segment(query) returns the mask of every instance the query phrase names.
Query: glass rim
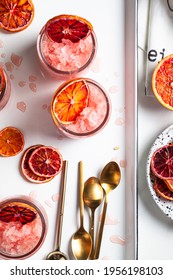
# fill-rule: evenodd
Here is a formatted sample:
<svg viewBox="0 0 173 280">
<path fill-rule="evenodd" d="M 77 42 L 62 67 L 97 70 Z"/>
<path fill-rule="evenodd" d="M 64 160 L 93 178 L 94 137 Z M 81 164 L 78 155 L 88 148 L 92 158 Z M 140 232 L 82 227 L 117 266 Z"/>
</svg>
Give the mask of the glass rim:
<svg viewBox="0 0 173 280">
<path fill-rule="evenodd" d="M 65 82 L 61 85 L 58 88 L 55 92 L 52 100 L 51 107 L 51 114 L 54 122 L 57 127 L 66 135 L 70 137 L 71 136 L 82 137 L 86 137 L 91 136 L 95 134 L 101 130 L 107 123 L 109 120 L 111 112 L 111 105 L 110 98 L 103 86 L 94 80 L 89 78 L 73 78 L 75 79 L 71 79 Z M 59 122 L 54 114 L 53 108 L 54 100 L 56 97 L 57 93 L 65 87 L 69 83 L 76 80 L 84 80 L 93 85 L 99 88 L 99 89 L 103 95 L 104 96 L 107 108 L 103 121 L 101 122 L 99 126 L 92 130 L 85 132 L 81 133 L 72 131 L 70 130 L 64 125 Z"/>
<path fill-rule="evenodd" d="M 85 70 L 90 64 L 94 59 L 96 55 L 97 47 L 97 40 L 96 35 L 93 29 L 92 32 L 87 36 L 91 36 L 93 44 L 93 46 L 91 54 L 89 58 L 85 64 L 81 67 L 74 70 L 66 71 L 57 69 L 50 65 L 45 58 L 42 52 L 41 47 L 41 41 L 44 35 L 46 36 L 45 33 L 45 27 L 44 25 L 40 32 L 37 39 L 37 52 L 39 57 L 41 61 L 43 61 L 48 69 L 53 71 L 54 73 L 55 74 L 65 76 L 73 75 L 77 73 L 79 73 Z"/>
<path fill-rule="evenodd" d="M 36 200 L 28 196 L 24 195 L 17 195 L 15 196 L 11 196 L 0 200 L 0 207 L 9 203 L 17 202 L 25 204 L 30 206 L 33 207 L 39 216 L 41 220 L 42 228 L 41 236 L 40 236 L 39 240 L 32 250 L 24 254 L 16 255 L 6 254 L 8 253 L 2 252 L 0 249 L 0 256 L 5 259 L 24 259 L 29 257 L 36 253 L 39 249 L 43 243 L 46 237 L 48 228 L 48 218 L 45 210 L 41 204 Z"/>
</svg>

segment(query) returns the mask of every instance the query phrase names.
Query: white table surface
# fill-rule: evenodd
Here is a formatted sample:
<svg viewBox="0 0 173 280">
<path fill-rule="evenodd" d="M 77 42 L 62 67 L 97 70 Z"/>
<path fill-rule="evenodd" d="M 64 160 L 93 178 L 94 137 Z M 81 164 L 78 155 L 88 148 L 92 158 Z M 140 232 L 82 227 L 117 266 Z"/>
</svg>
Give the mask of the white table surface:
<svg viewBox="0 0 173 280">
<path fill-rule="evenodd" d="M 60 150 L 64 159 L 69 160 L 68 182 L 66 192 L 66 201 L 64 213 L 63 232 L 61 249 L 64 253 L 69 253 L 70 239 L 79 226 L 79 214 L 77 206 L 77 165 L 80 160 L 84 161 L 85 170 L 84 177 L 97 176 L 106 163 L 112 160 L 116 160 L 120 164 L 122 179 L 118 188 L 111 194 L 109 202 L 102 246 L 100 254 L 100 259 L 125 259 L 125 253 L 125 168 L 125 145 L 124 141 L 125 125 L 124 82 L 124 33 L 124 1 L 115 0 L 89 0 L 85 1 L 77 0 L 51 0 L 47 1 L 33 0 L 35 7 L 35 16 L 31 25 L 25 30 L 18 33 L 10 34 L 0 31 L 0 60 L 5 66 L 9 65 L 14 67 L 6 70 L 10 77 L 12 86 L 12 95 L 7 105 L 0 113 L 0 129 L 6 126 L 17 126 L 25 135 L 25 148 L 35 144 L 53 145 Z M 47 20 L 58 14 L 76 14 L 88 19 L 93 24 L 98 40 L 98 51 L 96 59 L 89 72 L 85 76 L 96 80 L 102 84 L 109 93 L 112 104 L 112 112 L 110 121 L 101 133 L 88 139 L 74 140 L 59 138 L 49 112 L 49 105 L 54 92 L 60 83 L 48 78 L 44 79 L 41 74 L 36 52 L 36 40 L 40 30 Z M 49 225 L 47 237 L 43 246 L 31 259 L 44 259 L 47 253 L 53 249 L 57 206 L 56 195 L 59 191 L 60 175 L 48 183 L 39 185 L 33 184 L 25 180 L 19 172 L 19 163 L 22 153 L 12 158 L 0 158 L 1 175 L 0 194 L 1 199 L 10 195 L 21 194 L 30 195 L 38 200 L 44 207 L 48 215 Z M 20 66 L 12 65 L 11 58 L 12 53 L 19 56 L 23 59 Z M 85 212 L 85 227 L 88 228 L 88 217 Z M 26 106 L 26 110 L 21 110 L 21 102 Z M 99 216 L 98 210 L 95 217 Z"/>
<path fill-rule="evenodd" d="M 166 259 L 173 259 L 173 252 L 171 247 L 173 235 L 173 221 L 165 216 L 153 200 L 148 188 L 146 178 L 146 163 L 149 150 L 156 137 L 167 127 L 172 124 L 173 118 L 173 112 L 162 107 L 158 102 L 155 97 L 147 97 L 144 92 L 145 80 L 145 51 L 146 41 L 145 43 L 146 34 L 147 0 L 139 0 L 138 3 L 139 12 L 138 25 L 139 30 L 138 37 L 138 59 L 139 63 L 138 74 L 139 81 L 138 88 L 138 158 L 139 162 L 138 165 L 139 169 L 138 173 L 138 186 L 139 190 L 138 205 L 138 231 L 139 235 L 138 240 L 138 251 L 139 259 L 149 259 L 153 260 Z"/>
</svg>

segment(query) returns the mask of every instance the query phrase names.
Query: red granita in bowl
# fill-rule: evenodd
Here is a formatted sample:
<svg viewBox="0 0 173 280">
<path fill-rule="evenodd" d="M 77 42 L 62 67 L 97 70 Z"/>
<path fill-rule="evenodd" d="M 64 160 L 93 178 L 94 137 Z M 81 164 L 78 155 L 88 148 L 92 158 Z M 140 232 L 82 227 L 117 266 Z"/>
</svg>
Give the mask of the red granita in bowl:
<svg viewBox="0 0 173 280">
<path fill-rule="evenodd" d="M 97 82 L 91 79 L 87 78 L 75 78 L 68 81 L 59 86 L 54 95 L 51 106 L 51 112 L 54 122 L 59 130 L 64 135 L 70 138 L 82 138 L 92 136 L 101 131 L 105 127 L 109 120 L 111 111 L 111 102 L 109 97 L 104 88 Z"/>
<path fill-rule="evenodd" d="M 37 40 L 37 51 L 38 55 L 41 65 L 42 69 L 48 73 L 55 78 L 60 79 L 73 78 L 78 75 L 86 71 L 93 61 L 95 57 L 97 49 L 97 41 L 96 36 L 93 30 L 92 24 L 85 19 L 78 16 L 70 15 L 59 15 L 49 20 L 41 30 Z"/>
<path fill-rule="evenodd" d="M 29 197 L 25 196 L 17 196 L 12 198 L 6 199 L 0 202 L 0 256 L 5 259 L 24 259 L 29 257 L 33 255 L 40 248 L 44 241 L 47 233 L 47 216 L 44 210 L 40 204 Z"/>
</svg>

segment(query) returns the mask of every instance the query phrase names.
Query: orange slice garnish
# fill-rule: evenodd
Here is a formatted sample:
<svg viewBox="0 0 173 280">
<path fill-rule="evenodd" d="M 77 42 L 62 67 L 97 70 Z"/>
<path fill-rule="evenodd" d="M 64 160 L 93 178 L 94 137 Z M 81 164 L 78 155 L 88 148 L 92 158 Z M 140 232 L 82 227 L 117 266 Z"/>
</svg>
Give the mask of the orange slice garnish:
<svg viewBox="0 0 173 280">
<path fill-rule="evenodd" d="M 46 32 L 49 38 L 55 42 L 59 42 L 58 43 L 62 42 L 62 39 L 69 39 L 70 41 L 74 43 L 78 42 L 82 39 L 86 38 L 91 32 L 93 28 L 90 22 L 83 18 L 78 16 L 70 15 L 58 15 L 60 16 L 56 16 L 48 21 L 46 25 Z"/>
<path fill-rule="evenodd" d="M 65 124 L 73 123 L 88 104 L 89 90 L 87 83 L 84 80 L 80 79 L 76 79 L 74 80 L 73 80 L 67 84 L 66 83 L 59 88 L 56 92 L 55 96 L 53 100 L 52 113 L 59 122 Z"/>
<path fill-rule="evenodd" d="M 34 6 L 31 0 L 1 0 L 0 3 L 0 28 L 1 28 L 10 32 L 14 32 L 21 31 L 27 28 L 31 23 L 34 17 Z"/>
<path fill-rule="evenodd" d="M 152 78 L 152 89 L 155 96 L 160 103 L 165 107 L 170 110 L 173 110 L 173 54 L 171 54 L 160 61 L 159 63 L 156 67 L 153 73 Z"/>
<path fill-rule="evenodd" d="M 168 200 L 173 201 L 173 193 L 168 187 L 164 180 L 161 179 L 157 177 L 155 177 L 154 184 L 154 189 L 158 195 L 159 195 L 163 198 Z"/>
<path fill-rule="evenodd" d="M 14 156 L 16 155 L 23 150 L 24 146 L 24 137 L 21 131 L 18 129 L 14 127 L 6 127 L 0 131 L 0 155 L 6 157 L 10 156 Z"/>
<path fill-rule="evenodd" d="M 56 175 L 61 171 L 62 167 L 63 160 L 61 155 L 59 151 L 53 147 L 49 146 L 41 146 L 34 150 L 30 156 L 28 162 L 30 168 L 33 172 L 35 174 L 39 176 L 43 176 L 49 178 Z"/>
<path fill-rule="evenodd" d="M 18 203 L 14 204 L 13 205 L 12 203 L 8 205 L 8 204 L 4 206 L 4 207 L 0 209 L 0 221 L 2 221 L 6 223 L 13 222 L 19 222 L 22 224 L 26 224 L 32 222 L 36 217 L 36 213 L 27 205 Z"/>
<path fill-rule="evenodd" d="M 170 180 L 164 180 L 164 181 L 169 189 L 173 192 L 173 179 L 168 179 Z"/>
<path fill-rule="evenodd" d="M 159 178 L 164 180 L 168 180 L 173 179 L 173 145 L 171 145 L 167 144 L 167 145 L 161 147 L 156 150 L 153 154 L 151 160 L 151 168 L 155 176 Z"/>
</svg>

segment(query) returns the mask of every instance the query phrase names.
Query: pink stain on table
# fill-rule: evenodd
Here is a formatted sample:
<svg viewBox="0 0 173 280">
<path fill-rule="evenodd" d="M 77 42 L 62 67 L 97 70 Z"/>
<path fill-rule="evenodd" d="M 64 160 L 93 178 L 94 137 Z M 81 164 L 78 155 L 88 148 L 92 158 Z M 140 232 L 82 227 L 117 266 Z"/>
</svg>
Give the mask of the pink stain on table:
<svg viewBox="0 0 173 280">
<path fill-rule="evenodd" d="M 36 92 L 37 90 L 37 85 L 35 83 L 31 82 L 29 84 L 29 88 L 30 88 L 32 92 Z"/>
<path fill-rule="evenodd" d="M 0 40 L 0 48 L 3 48 L 4 45 L 2 40 Z"/>
<path fill-rule="evenodd" d="M 120 117 L 119 117 L 115 120 L 115 124 L 118 126 L 121 126 L 125 124 L 125 122 L 124 118 Z"/>
<path fill-rule="evenodd" d="M 20 112 L 25 112 L 26 110 L 26 103 L 23 101 L 17 102 L 17 106 L 16 104 L 18 110 L 22 111 Z"/>
<path fill-rule="evenodd" d="M 109 90 L 110 93 L 114 94 L 118 92 L 118 86 L 114 85 L 110 87 Z"/>
<path fill-rule="evenodd" d="M 10 62 L 6 62 L 5 65 L 7 71 L 12 72 L 14 68 L 14 65 Z"/>
<path fill-rule="evenodd" d="M 14 75 L 13 74 L 9 74 L 11 75 L 9 76 L 11 80 L 14 80 Z"/>
<path fill-rule="evenodd" d="M 1 58 L 5 58 L 6 56 L 5 52 L 4 54 L 3 52 L 1 55 Z"/>
<path fill-rule="evenodd" d="M 52 197 L 52 201 L 54 202 L 58 202 L 59 198 L 59 194 L 53 194 Z"/>
<path fill-rule="evenodd" d="M 37 77 L 33 75 L 30 75 L 29 78 L 29 82 L 35 82 L 37 79 Z"/>
<path fill-rule="evenodd" d="M 49 200 L 45 200 L 44 202 L 49 208 L 53 208 L 55 206 L 51 203 L 53 202 Z"/>
<path fill-rule="evenodd" d="M 23 57 L 18 55 L 14 53 L 12 53 L 11 56 L 11 60 L 14 65 L 18 67 L 20 66 L 23 60 Z"/>
<path fill-rule="evenodd" d="M 91 69 L 94 73 L 98 73 L 100 71 L 101 67 L 101 62 L 99 58 L 95 58 L 95 59 L 91 67 Z"/>
<path fill-rule="evenodd" d="M 126 160 L 120 160 L 119 164 L 120 162 L 120 167 L 125 168 L 126 166 Z"/>
<path fill-rule="evenodd" d="M 120 222 L 116 219 L 114 219 L 109 215 L 107 213 L 105 221 L 105 225 L 116 225 Z M 101 219 L 101 214 L 99 219 L 100 221 Z"/>
<path fill-rule="evenodd" d="M 124 239 L 118 235 L 114 235 L 110 237 L 110 240 L 113 244 L 114 243 L 124 246 L 125 244 L 125 239 Z"/>
<path fill-rule="evenodd" d="M 24 87 L 26 84 L 26 82 L 21 80 L 21 81 L 18 82 L 18 84 L 20 87 Z"/>
<path fill-rule="evenodd" d="M 37 197 L 37 192 L 34 190 L 30 192 L 29 195 L 31 198 L 36 199 Z"/>
<path fill-rule="evenodd" d="M 42 107 L 43 110 L 45 110 L 49 107 L 48 106 L 47 104 L 43 104 Z"/>
</svg>

